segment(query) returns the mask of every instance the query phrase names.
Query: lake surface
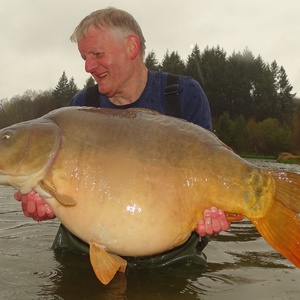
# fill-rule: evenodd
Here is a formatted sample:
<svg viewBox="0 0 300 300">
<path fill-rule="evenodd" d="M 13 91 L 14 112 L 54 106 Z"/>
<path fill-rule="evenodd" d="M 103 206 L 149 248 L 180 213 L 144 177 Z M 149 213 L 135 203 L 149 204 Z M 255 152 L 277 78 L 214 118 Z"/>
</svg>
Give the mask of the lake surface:
<svg viewBox="0 0 300 300">
<path fill-rule="evenodd" d="M 232 224 L 230 231 L 212 237 L 210 242 L 204 250 L 208 261 L 208 268 L 202 269 L 194 265 L 169 268 L 152 271 L 137 271 L 129 270 L 128 274 L 118 274 L 109 285 L 104 286 L 96 279 L 87 256 L 79 255 L 68 252 L 55 252 L 50 248 L 57 231 L 59 225 L 57 221 L 36 222 L 22 215 L 20 204 L 13 199 L 13 188 L 0 186 L 0 299 L 10 300 L 19 299 L 25 300 L 48 299 L 135 299 L 140 300 L 157 299 L 211 299 L 215 300 L 238 299 L 258 299 L 262 300 L 273 299 L 299 299 L 300 291 L 300 270 L 275 251 L 263 240 L 249 221 L 245 220 L 239 223 Z M 286 169 L 300 174 L 300 166 L 280 164 L 269 160 L 251 160 L 254 164 L 279 169 Z"/>
</svg>

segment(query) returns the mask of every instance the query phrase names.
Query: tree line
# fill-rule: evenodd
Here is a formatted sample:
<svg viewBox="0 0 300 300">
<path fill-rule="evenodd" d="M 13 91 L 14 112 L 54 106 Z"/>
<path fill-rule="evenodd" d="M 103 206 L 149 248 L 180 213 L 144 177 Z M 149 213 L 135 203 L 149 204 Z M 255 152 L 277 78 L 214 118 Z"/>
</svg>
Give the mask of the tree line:
<svg viewBox="0 0 300 300">
<path fill-rule="evenodd" d="M 4 99 L 0 100 L 0 128 L 3 128 L 15 123 L 29 120 L 40 117 L 49 112 L 55 109 L 67 106 L 70 101 L 79 90 L 73 77 L 69 79 L 64 71 L 57 84 L 54 89 L 50 88 L 48 90 L 39 92 L 31 90 L 28 90 L 22 95 L 13 96 L 10 100 Z M 96 84 L 91 75 L 86 81 L 83 88 Z"/>
<path fill-rule="evenodd" d="M 300 142 L 299 125 L 300 121 L 299 108 L 295 103 L 295 93 L 292 93 L 293 88 L 289 82 L 288 77 L 283 66 L 279 66 L 275 60 L 270 63 L 265 62 L 259 54 L 256 58 L 247 47 L 243 52 L 233 52 L 230 56 L 220 47 L 205 48 L 202 54 L 196 44 L 185 62 L 176 51 L 171 52 L 167 51 L 160 64 L 156 58 L 155 52 L 151 51 L 146 58 L 146 64 L 149 69 L 160 70 L 176 74 L 184 74 L 193 77 L 200 83 L 208 98 L 212 114 L 214 131 L 218 137 L 237 152 L 269 155 L 276 156 L 283 151 L 300 152 Z"/>
<path fill-rule="evenodd" d="M 278 65 L 276 61 L 269 63 L 265 62 L 259 54 L 256 58 L 250 50 L 246 49 L 242 52 L 233 52 L 230 56 L 220 47 L 205 48 L 201 53 L 198 45 L 195 45 L 186 60 L 182 59 L 177 51 L 166 52 L 161 62 L 157 60 L 155 52 L 150 50 L 145 59 L 146 66 L 150 69 L 191 76 L 199 82 L 207 95 L 211 108 L 214 130 L 217 136 L 236 151 L 242 153 L 253 153 L 271 155 L 276 155 L 282 151 L 291 151 L 296 152 L 300 151 L 300 135 L 298 130 L 300 122 L 299 107 L 295 101 L 295 93 L 291 93 L 293 88 L 289 82 L 288 77 L 283 67 Z M 38 117 L 54 109 L 68 105 L 69 101 L 79 90 L 72 76 L 69 80 L 64 71 L 55 88 L 40 92 L 28 90 L 22 95 L 15 96 L 8 101 L 4 99 L 0 100 L 0 129 L 14 123 Z M 93 78 L 89 77 L 84 84 L 84 88 L 94 84 Z"/>
<path fill-rule="evenodd" d="M 217 47 L 207 48 L 201 53 L 198 45 L 195 45 L 190 54 L 185 62 L 176 51 L 166 53 L 161 64 L 157 61 L 154 50 L 146 56 L 146 65 L 151 69 L 166 71 L 177 74 L 183 74 L 194 77 L 202 86 L 209 100 L 212 112 L 213 119 L 217 120 L 225 111 L 233 120 L 242 114 L 247 119 L 251 118 L 260 121 L 270 117 L 278 119 L 282 123 L 290 123 L 290 116 L 294 107 L 293 98 L 296 96 L 292 92 L 293 87 L 289 83 L 287 75 L 283 67 L 278 65 L 275 59 L 271 64 L 264 62 L 260 55 L 255 57 L 249 49 L 246 49 L 242 52 L 235 52 L 228 56 L 224 50 L 218 46 Z"/>
</svg>

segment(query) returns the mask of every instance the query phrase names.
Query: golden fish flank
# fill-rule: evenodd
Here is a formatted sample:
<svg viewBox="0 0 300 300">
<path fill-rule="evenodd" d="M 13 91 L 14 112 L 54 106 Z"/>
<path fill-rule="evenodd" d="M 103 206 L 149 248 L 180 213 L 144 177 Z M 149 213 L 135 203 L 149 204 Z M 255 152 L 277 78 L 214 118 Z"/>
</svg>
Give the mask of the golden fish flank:
<svg viewBox="0 0 300 300">
<path fill-rule="evenodd" d="M 0 153 L 0 184 L 13 186 L 24 194 L 33 189 L 40 193 L 51 206 L 55 214 L 70 231 L 81 239 L 90 244 L 90 259 L 95 272 L 100 281 L 107 284 L 118 270 L 125 272 L 126 262 L 121 256 L 145 256 L 160 253 L 184 243 L 195 228 L 205 208 L 216 206 L 229 213 L 242 214 L 252 221 L 260 233 L 273 247 L 300 268 L 300 203 L 299 199 L 300 175 L 281 171 L 275 171 L 258 168 L 250 164 L 235 154 L 212 133 L 188 122 L 142 109 L 116 110 L 74 107 L 69 107 L 53 111 L 41 118 L 11 126 L 1 130 Z M 151 234 L 151 243 L 147 243 L 147 237 Z"/>
</svg>

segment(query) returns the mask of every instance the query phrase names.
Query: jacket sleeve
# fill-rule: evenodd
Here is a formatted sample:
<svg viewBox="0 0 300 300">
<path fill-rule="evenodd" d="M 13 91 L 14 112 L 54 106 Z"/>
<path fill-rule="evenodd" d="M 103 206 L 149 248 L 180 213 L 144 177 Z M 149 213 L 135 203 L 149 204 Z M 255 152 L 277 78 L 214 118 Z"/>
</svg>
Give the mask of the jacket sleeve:
<svg viewBox="0 0 300 300">
<path fill-rule="evenodd" d="M 188 121 L 198 125 L 211 131 L 212 127 L 211 112 L 209 103 L 207 98 L 202 88 L 198 82 L 192 78 L 183 75 L 180 79 L 180 98 L 181 106 L 182 118 Z"/>
</svg>

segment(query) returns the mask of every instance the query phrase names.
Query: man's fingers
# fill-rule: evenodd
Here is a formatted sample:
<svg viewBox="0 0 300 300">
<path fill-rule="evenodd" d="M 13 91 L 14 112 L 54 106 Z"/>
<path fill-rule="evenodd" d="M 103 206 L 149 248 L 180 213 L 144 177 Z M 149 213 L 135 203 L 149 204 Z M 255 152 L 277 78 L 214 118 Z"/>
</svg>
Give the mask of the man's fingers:
<svg viewBox="0 0 300 300">
<path fill-rule="evenodd" d="M 45 212 L 48 218 L 51 219 L 55 218 L 56 217 L 51 208 L 46 202 L 44 205 Z"/>
<path fill-rule="evenodd" d="M 212 220 L 211 215 L 211 211 L 208 209 L 204 211 L 204 221 L 206 234 L 210 235 L 211 234 L 213 233 Z"/>
<path fill-rule="evenodd" d="M 201 219 L 198 223 L 196 230 L 196 232 L 199 234 L 197 235 L 204 236 L 206 235 L 206 231 L 204 221 L 202 220 Z"/>
<path fill-rule="evenodd" d="M 44 204 L 44 200 L 37 194 L 34 196 L 34 200 L 36 205 L 36 212 L 38 216 L 42 218 L 43 217 L 46 215 Z"/>
<path fill-rule="evenodd" d="M 228 222 L 228 221 L 225 214 L 222 210 L 219 209 L 218 212 L 219 218 L 219 222 L 221 226 L 221 230 L 224 230 L 225 231 L 229 229 L 230 227 L 230 222 Z"/>
<path fill-rule="evenodd" d="M 27 197 L 27 212 L 30 216 L 35 214 L 37 210 L 36 204 L 35 202 L 34 195 L 32 194 L 28 194 Z M 23 204 L 23 201 L 22 202 Z"/>
<path fill-rule="evenodd" d="M 214 233 L 219 233 L 222 229 L 221 223 L 219 217 L 218 209 L 216 207 L 212 207 L 211 210 L 211 223 L 212 229 Z"/>
<path fill-rule="evenodd" d="M 14 193 L 14 196 L 15 200 L 20 201 L 22 200 L 22 194 L 18 191 Z"/>
</svg>

